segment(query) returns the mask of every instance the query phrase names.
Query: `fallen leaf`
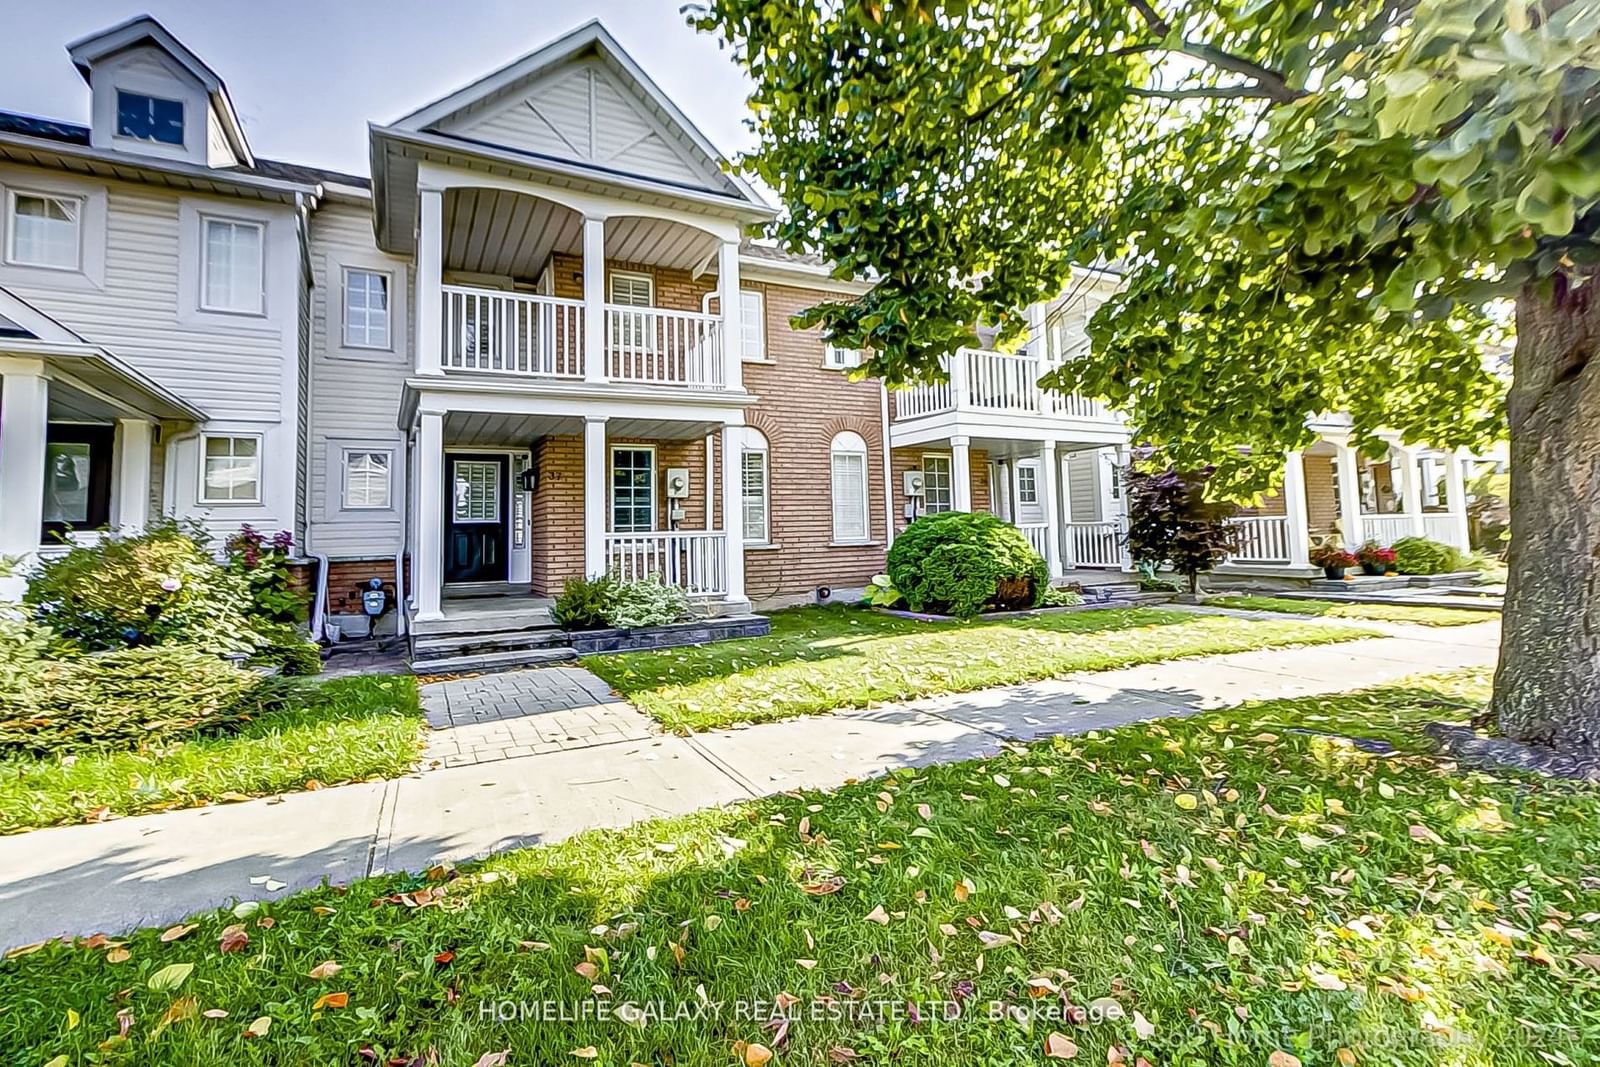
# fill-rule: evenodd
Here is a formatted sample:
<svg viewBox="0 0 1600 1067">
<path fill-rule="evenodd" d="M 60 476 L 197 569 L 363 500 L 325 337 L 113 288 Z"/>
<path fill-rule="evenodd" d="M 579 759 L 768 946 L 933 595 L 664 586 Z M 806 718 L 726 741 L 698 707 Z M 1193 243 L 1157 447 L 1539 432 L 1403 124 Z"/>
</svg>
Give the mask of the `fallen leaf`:
<svg viewBox="0 0 1600 1067">
<path fill-rule="evenodd" d="M 342 965 L 333 960 L 328 960 L 310 969 L 308 977 L 318 980 L 322 980 L 334 976 L 343 969 Z"/>
<path fill-rule="evenodd" d="M 170 927 L 161 933 L 159 940 L 164 943 L 175 941 L 187 935 L 196 928 L 194 924 L 181 924 Z"/>
<path fill-rule="evenodd" d="M 1268 1058 L 1268 1067 L 1302 1067 L 1301 1062 L 1296 1056 L 1281 1050 L 1275 1050 Z"/>
<path fill-rule="evenodd" d="M 256 1019 L 246 1027 L 244 1033 L 246 1037 L 257 1038 L 265 1037 L 268 1033 L 272 1023 L 271 1016 L 263 1016 Z"/>
<path fill-rule="evenodd" d="M 1585 953 L 1579 953 L 1571 957 L 1573 961 L 1592 970 L 1600 971 L 1600 955 Z"/>
<path fill-rule="evenodd" d="M 1059 1032 L 1053 1031 L 1046 1038 L 1044 1044 L 1044 1051 L 1047 1058 L 1062 1060 L 1072 1060 L 1078 1055 L 1078 1046 L 1065 1035 Z"/>
<path fill-rule="evenodd" d="M 965 902 L 975 892 L 975 888 L 969 880 L 963 879 L 956 883 L 954 889 L 954 896 L 957 902 Z"/>
<path fill-rule="evenodd" d="M 510 1048 L 496 1052 L 486 1052 L 474 1063 L 473 1067 L 504 1067 L 509 1056 Z"/>
<path fill-rule="evenodd" d="M 433 959 L 437 965 L 446 965 L 452 962 L 455 957 L 455 952 L 451 950 L 447 950 L 436 954 Z"/>
<path fill-rule="evenodd" d="M 765 1067 L 773 1058 L 773 1051 L 760 1043 L 750 1043 L 745 1046 L 743 1058 L 746 1067 Z"/>
<path fill-rule="evenodd" d="M 926 803 L 920 803 L 915 807 L 919 815 L 923 820 L 930 820 L 932 816 L 932 810 L 930 805 Z"/>
<path fill-rule="evenodd" d="M 1142 1040 L 1149 1040 L 1154 1034 L 1156 1029 L 1137 1009 L 1133 1014 L 1132 1021 L 1137 1036 Z"/>
<path fill-rule="evenodd" d="M 180 987 L 194 969 L 194 964 L 185 962 L 170 964 L 153 973 L 147 981 L 148 988 L 157 991 L 173 991 Z"/>
<path fill-rule="evenodd" d="M 1179 793 L 1174 798 L 1174 804 L 1181 809 L 1187 811 L 1195 810 L 1198 806 L 1198 800 L 1194 795 L 1187 793 Z"/>
<path fill-rule="evenodd" d="M 1355 1067 L 1358 1061 L 1356 1056 L 1353 1051 L 1345 1047 L 1341 1047 L 1336 1050 L 1335 1056 L 1341 1067 Z"/>
<path fill-rule="evenodd" d="M 215 1008 L 206 1010 L 201 1013 L 203 1017 L 210 1019 L 221 1019 L 229 1017 L 229 1012 L 223 1009 Z"/>
<path fill-rule="evenodd" d="M 219 942 L 219 952 L 226 954 L 243 951 L 250 939 L 242 924 L 235 924 L 227 927 L 222 931 Z"/>
<path fill-rule="evenodd" d="M 828 1052 L 828 1059 L 835 1064 L 846 1064 L 860 1059 L 860 1055 L 854 1048 L 843 1046 L 831 1046 Z"/>
<path fill-rule="evenodd" d="M 882 925 L 888 925 L 891 920 L 881 905 L 876 907 L 864 917 L 865 920 L 878 923 Z"/>
<path fill-rule="evenodd" d="M 318 997 L 311 1008 L 313 1012 L 319 1011 L 325 1008 L 341 1009 L 348 1005 L 349 994 L 345 992 L 329 992 Z"/>
<path fill-rule="evenodd" d="M 598 1058 L 599 1053 L 595 1046 L 585 1046 L 583 1047 L 574 1049 L 569 1052 L 570 1056 L 582 1059 L 591 1060 Z"/>
<path fill-rule="evenodd" d="M 126 961 L 131 958 L 131 953 L 127 949 L 119 947 L 120 948 L 114 948 L 107 952 L 105 959 L 108 964 L 118 964 Z"/>
<path fill-rule="evenodd" d="M 1414 840 L 1424 841 L 1436 845 L 1443 845 L 1444 841 L 1431 829 L 1420 824 L 1414 824 L 1408 827 L 1408 835 Z"/>
</svg>

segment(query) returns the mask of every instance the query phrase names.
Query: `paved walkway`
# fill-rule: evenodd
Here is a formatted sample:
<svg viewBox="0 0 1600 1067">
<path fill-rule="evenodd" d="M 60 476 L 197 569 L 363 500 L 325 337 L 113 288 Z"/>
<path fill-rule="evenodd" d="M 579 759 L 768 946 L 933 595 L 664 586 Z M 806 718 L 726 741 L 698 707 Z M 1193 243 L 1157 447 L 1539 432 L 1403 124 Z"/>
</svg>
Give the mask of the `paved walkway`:
<svg viewBox="0 0 1600 1067">
<path fill-rule="evenodd" d="M 682 737 L 654 735 L 606 744 L 433 770 L 390 781 L 362 783 L 281 797 L 0 837 L 0 949 L 63 933 L 115 932 L 139 925 L 169 923 L 190 913 L 237 899 L 275 897 L 328 880 L 336 882 L 562 839 L 589 828 L 619 825 L 802 787 L 827 787 L 905 766 L 976 758 L 994 753 L 1005 739 L 1081 732 L 1255 699 L 1329 693 L 1385 683 L 1411 674 L 1494 663 L 1499 622 L 1447 628 L 1385 627 L 1393 635 L 1312 648 L 1242 653 L 1161 663 L 836 714 Z M 493 728 L 506 720 L 456 726 L 460 730 Z M 460 709 L 469 714 L 475 702 L 463 688 Z"/>
<path fill-rule="evenodd" d="M 431 731 L 424 754 L 424 767 L 456 767 L 644 739 L 658 733 L 653 721 L 619 697 L 604 681 L 582 667 L 559 666 L 461 678 L 423 685 L 420 698 Z"/>
</svg>

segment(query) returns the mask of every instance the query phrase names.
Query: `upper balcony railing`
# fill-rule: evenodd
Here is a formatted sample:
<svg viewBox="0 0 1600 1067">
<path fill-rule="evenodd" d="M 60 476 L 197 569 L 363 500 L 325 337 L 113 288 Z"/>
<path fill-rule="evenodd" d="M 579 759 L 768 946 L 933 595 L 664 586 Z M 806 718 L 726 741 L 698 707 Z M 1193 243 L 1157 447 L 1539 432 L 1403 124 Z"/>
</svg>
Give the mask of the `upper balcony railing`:
<svg viewBox="0 0 1600 1067">
<path fill-rule="evenodd" d="M 443 286 L 441 369 L 550 380 L 598 380 L 699 389 L 726 388 L 722 320 L 716 315 L 651 307 L 604 305 L 600 375 L 587 374 L 587 315 L 583 300 L 448 285 Z"/>
<path fill-rule="evenodd" d="M 958 411 L 1102 421 L 1119 421 L 1118 417 L 1098 402 L 1078 395 L 1065 395 L 1042 387 L 1039 382 L 1053 367 L 1041 357 L 984 350 L 962 349 L 943 363 L 949 377 L 947 381 L 923 384 L 896 393 L 896 422 L 937 414 Z"/>
</svg>

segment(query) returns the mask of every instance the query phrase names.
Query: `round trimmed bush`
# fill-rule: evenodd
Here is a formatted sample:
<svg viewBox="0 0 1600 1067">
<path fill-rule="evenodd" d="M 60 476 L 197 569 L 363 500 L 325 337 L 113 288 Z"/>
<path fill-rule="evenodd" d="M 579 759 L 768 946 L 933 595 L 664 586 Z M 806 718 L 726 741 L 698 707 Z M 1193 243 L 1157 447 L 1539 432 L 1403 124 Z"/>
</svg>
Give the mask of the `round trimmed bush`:
<svg viewBox="0 0 1600 1067">
<path fill-rule="evenodd" d="M 1392 544 L 1396 566 L 1400 573 L 1411 575 L 1430 575 L 1462 570 L 1465 566 L 1465 560 L 1461 552 L 1452 546 L 1420 537 L 1405 537 Z"/>
<path fill-rule="evenodd" d="M 897 537 L 887 556 L 888 575 L 912 610 L 934 612 L 968 618 L 987 608 L 999 610 L 1036 607 L 1048 585 L 1048 566 L 1019 529 L 987 513 L 946 512 L 919 518 Z"/>
</svg>

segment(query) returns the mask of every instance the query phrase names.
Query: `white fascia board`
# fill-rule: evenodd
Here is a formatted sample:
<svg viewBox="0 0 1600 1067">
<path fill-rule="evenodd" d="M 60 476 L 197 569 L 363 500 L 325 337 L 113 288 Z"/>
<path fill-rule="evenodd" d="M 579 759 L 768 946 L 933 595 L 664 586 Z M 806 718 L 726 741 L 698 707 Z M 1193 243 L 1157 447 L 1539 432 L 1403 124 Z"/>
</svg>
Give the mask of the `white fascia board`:
<svg viewBox="0 0 1600 1067">
<path fill-rule="evenodd" d="M 323 188 L 319 185 L 284 181 L 174 160 L 162 160 L 24 135 L 6 133 L 0 135 L 0 148 L 13 145 L 16 149 L 83 161 L 91 165 L 98 164 L 121 171 L 141 171 L 179 177 L 223 191 L 249 190 L 266 198 L 292 202 L 296 196 L 319 196 Z M 127 180 L 112 171 L 102 176 L 120 180 Z"/>
</svg>

